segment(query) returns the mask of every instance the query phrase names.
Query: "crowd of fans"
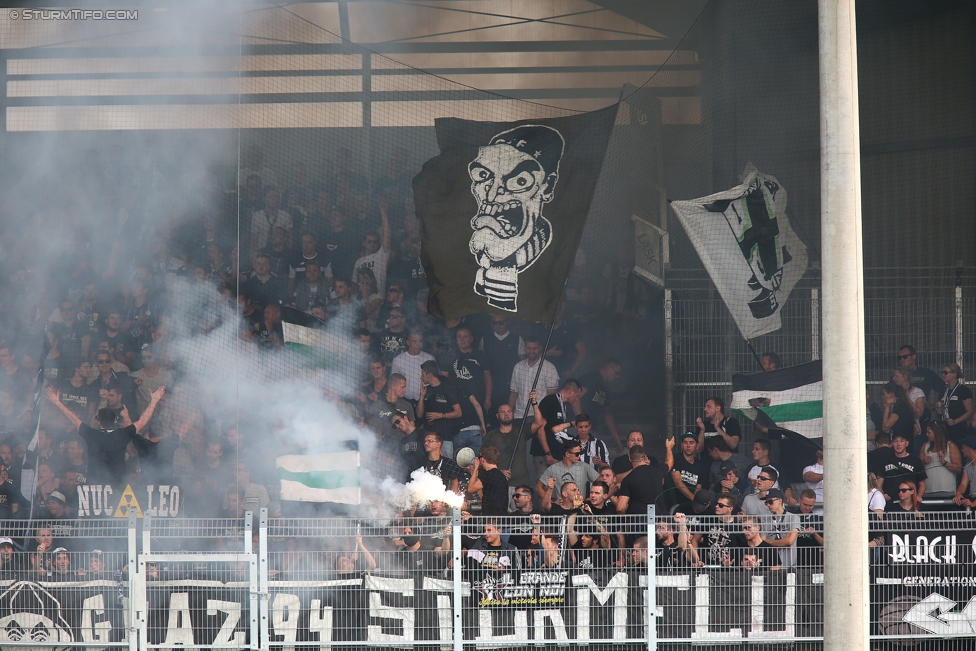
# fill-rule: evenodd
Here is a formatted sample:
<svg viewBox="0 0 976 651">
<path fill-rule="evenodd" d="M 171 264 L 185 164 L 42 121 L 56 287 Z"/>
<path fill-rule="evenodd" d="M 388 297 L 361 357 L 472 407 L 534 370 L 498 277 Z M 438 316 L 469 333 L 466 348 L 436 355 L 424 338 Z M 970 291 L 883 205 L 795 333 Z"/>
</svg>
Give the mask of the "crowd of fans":
<svg viewBox="0 0 976 651">
<path fill-rule="evenodd" d="M 627 353 L 646 348 L 650 298 L 621 262 L 595 268 L 580 254 L 553 330 L 500 315 L 477 315 L 446 322 L 428 314 L 419 222 L 413 211 L 409 154 L 395 149 L 385 174 L 370 187 L 345 148 L 312 180 L 298 163 L 279 179 L 252 146 L 232 188 L 212 181 L 191 217 L 140 202 L 122 152 L 89 155 L 78 194 L 68 202 L 58 239 L 67 240 L 56 259 L 31 255 L 46 234 L 23 223 L 5 225 L 0 305 L 0 520 L 69 521 L 78 515 L 78 485 L 168 483 L 182 486 L 184 516 L 236 518 L 259 507 L 282 513 L 274 457 L 303 449 L 282 420 L 270 423 L 203 404 L 194 379 L 171 353 L 176 334 L 205 335 L 221 325 L 221 305 L 234 305 L 240 313 L 239 354 L 275 360 L 285 346 L 283 315 L 296 310 L 352 342 L 337 370 L 355 389 L 321 385 L 321 394 L 376 440 L 363 464 L 375 474 L 406 482 L 418 468 L 441 478 L 446 489 L 464 495 L 464 513 L 523 518 L 523 529 L 490 521 L 478 538 L 465 538 L 466 557 L 481 567 L 506 562 L 526 567 L 549 567 L 553 563 L 646 564 L 647 536 L 611 525 L 609 514 L 644 516 L 649 503 L 676 515 L 657 531 L 658 561 L 788 567 L 797 563 L 797 547 L 820 545 L 824 466 L 818 451 L 796 477 L 777 465 L 780 442 L 774 435 L 743 443 L 742 430 L 718 396 L 707 400 L 696 430 L 668 440 L 663 461 L 648 452 L 641 430 L 619 432 L 612 397 Z M 899 351 L 899 365 L 867 419 L 872 511 L 918 511 L 922 497 L 937 495 L 964 507 L 976 504 L 976 444 L 972 398 L 957 364 L 945 364 L 940 375 L 917 366 L 914 347 Z M 407 528 L 387 540 L 390 552 L 450 551 L 443 527 L 420 535 Z M 376 563 L 361 540 L 348 543 L 352 567 Z M 445 504 L 435 502 L 397 517 L 442 517 Z M 54 553 L 44 527 L 23 553 Z M 178 196 L 184 186 L 156 178 L 153 193 Z M 688 520 L 714 515 L 728 525 L 704 531 Z M 565 538 L 541 518 L 567 516 Z M 769 352 L 763 368 L 776 369 L 780 360 Z M 71 216 L 75 205 L 84 206 L 85 220 Z M 56 556 L 31 567 L 57 567 Z"/>
</svg>

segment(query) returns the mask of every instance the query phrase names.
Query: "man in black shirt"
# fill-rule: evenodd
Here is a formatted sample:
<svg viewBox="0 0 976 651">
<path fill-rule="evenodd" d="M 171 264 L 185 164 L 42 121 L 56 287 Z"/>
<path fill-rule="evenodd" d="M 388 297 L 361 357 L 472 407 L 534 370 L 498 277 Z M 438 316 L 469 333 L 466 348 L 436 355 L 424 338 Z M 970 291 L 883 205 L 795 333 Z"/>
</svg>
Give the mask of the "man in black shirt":
<svg viewBox="0 0 976 651">
<path fill-rule="evenodd" d="M 580 380 L 584 393 L 581 398 L 581 406 L 582 412 L 588 414 L 591 418 L 597 432 L 605 441 L 607 433 L 612 436 L 618 451 L 623 450 L 623 444 L 617 430 L 615 420 L 612 412 L 608 385 L 615 381 L 621 374 L 621 365 L 619 361 L 613 358 L 608 358 L 598 370 L 582 376 Z"/>
<path fill-rule="evenodd" d="M 455 331 L 455 338 L 457 346 L 457 354 L 450 369 L 450 378 L 455 387 L 476 398 L 479 403 L 487 410 L 491 410 L 491 402 L 490 397 L 493 391 L 491 371 L 488 367 L 485 352 L 473 349 L 474 336 L 470 327 L 462 325 Z"/>
<path fill-rule="evenodd" d="M 508 496 L 508 480 L 503 471 L 498 468 L 497 464 L 500 454 L 499 450 L 493 446 L 484 446 L 480 452 L 480 456 L 473 460 L 470 470 L 471 475 L 468 484 L 468 492 L 472 493 L 481 491 L 482 514 L 488 516 L 503 516 L 507 514 Z"/>
<path fill-rule="evenodd" d="M 426 457 L 423 441 L 426 433 L 423 429 L 416 427 L 410 419 L 412 408 L 409 413 L 407 410 L 397 410 L 390 416 L 390 421 L 394 428 L 403 435 L 399 442 L 399 451 L 402 462 L 406 469 L 406 473 L 400 473 L 405 477 L 404 481 L 409 481 L 411 472 L 423 465 Z"/>
<path fill-rule="evenodd" d="M 446 489 L 456 493 L 459 493 L 459 482 L 464 473 L 453 460 L 442 455 L 443 439 L 436 433 L 428 431 L 424 434 L 423 447 L 427 456 L 420 467 L 424 469 L 430 474 L 437 476 L 442 480 Z"/>
<path fill-rule="evenodd" d="M 454 388 L 442 380 L 437 362 L 430 360 L 421 364 L 421 390 L 416 412 L 417 418 L 425 420 L 429 429 L 437 433 L 445 444 L 444 449 L 446 456 L 453 458 L 453 440 L 460 428 L 462 411 L 458 394 Z"/>
<path fill-rule="evenodd" d="M 731 451 L 737 454 L 741 431 L 738 421 L 733 417 L 727 417 L 724 413 L 725 402 L 722 398 L 715 396 L 707 399 L 703 410 L 704 420 L 701 416 L 696 420 L 699 438 L 698 449 L 699 454 L 704 450 L 706 438 L 721 436 Z"/>
<path fill-rule="evenodd" d="M 534 457 L 544 455 L 547 465 L 562 460 L 564 451 L 564 444 L 576 439 L 574 421 L 575 416 L 572 405 L 578 398 L 581 392 L 580 383 L 575 379 L 570 378 L 564 381 L 558 393 L 548 395 L 539 402 L 539 409 L 546 422 L 545 428 L 537 433 L 538 442 L 533 442 L 531 453 Z"/>
<path fill-rule="evenodd" d="M 121 427 L 116 426 L 114 413 L 107 409 L 99 410 L 96 417 L 102 429 L 96 430 L 83 423 L 71 410 L 61 403 L 58 391 L 52 387 L 48 387 L 46 394 L 48 400 L 52 402 L 78 431 L 88 445 L 89 455 L 89 483 L 121 484 L 124 480 L 126 471 L 125 451 L 130 441 L 135 446 L 137 451 L 144 454 L 150 452 L 155 442 L 140 436 L 151 418 L 159 402 L 165 393 L 165 387 L 160 387 L 152 393 L 151 401 L 136 423 Z M 128 411 L 124 410 L 123 419 L 128 422 Z"/>
<path fill-rule="evenodd" d="M 899 483 L 906 480 L 913 480 L 917 486 L 917 495 L 921 499 L 925 492 L 925 482 L 927 475 L 923 464 L 920 459 L 910 453 L 910 442 L 907 438 L 908 434 L 900 433 L 893 435 L 890 448 L 885 448 L 883 454 L 880 449 L 874 460 L 875 466 L 868 469 L 879 478 L 879 488 L 884 494 L 887 500 L 897 499 L 897 491 Z"/>
<path fill-rule="evenodd" d="M 655 503 L 662 493 L 666 468 L 651 466 L 648 458 L 643 447 L 634 445 L 629 452 L 629 459 L 634 469 L 625 477 L 617 494 L 617 512 L 621 514 L 646 515 L 648 505 Z"/>
<path fill-rule="evenodd" d="M 393 307 L 389 315 L 389 326 L 384 330 L 373 335 L 374 351 L 382 357 L 385 364 L 390 365 L 396 356 L 406 351 L 409 332 L 405 327 L 406 321 L 405 310 L 401 307 Z"/>
<path fill-rule="evenodd" d="M 692 500 L 696 492 L 709 484 L 709 477 L 711 462 L 702 458 L 696 454 L 698 438 L 696 434 L 689 431 L 679 436 L 681 453 L 675 456 L 674 465 L 669 476 L 670 501 L 676 503 L 686 500 Z"/>
<path fill-rule="evenodd" d="M 903 345 L 898 352 L 898 358 L 901 366 L 911 372 L 912 385 L 921 389 L 925 394 L 926 400 L 933 404 L 945 390 L 945 383 L 936 372 L 930 369 L 917 366 L 917 356 L 916 349 L 911 345 Z M 932 394 L 937 397 L 933 401 Z"/>
</svg>

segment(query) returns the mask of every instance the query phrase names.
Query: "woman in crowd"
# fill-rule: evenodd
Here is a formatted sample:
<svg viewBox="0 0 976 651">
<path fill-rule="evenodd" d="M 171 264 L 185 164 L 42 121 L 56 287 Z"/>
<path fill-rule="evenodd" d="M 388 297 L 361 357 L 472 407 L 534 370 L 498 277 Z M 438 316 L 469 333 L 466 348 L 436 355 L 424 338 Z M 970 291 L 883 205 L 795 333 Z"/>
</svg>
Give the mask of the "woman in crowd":
<svg viewBox="0 0 976 651">
<path fill-rule="evenodd" d="M 925 392 L 918 388 L 912 385 L 912 374 L 906 367 L 900 366 L 891 372 L 891 381 L 898 385 L 904 390 L 912 409 L 912 413 L 915 417 L 915 421 L 918 425 L 920 433 L 929 419 L 927 412 L 928 408 L 925 404 Z"/>
<path fill-rule="evenodd" d="M 356 279 L 362 303 L 367 316 L 366 324 L 367 328 L 370 332 L 375 332 L 380 329 L 377 325 L 377 317 L 384 300 L 384 296 L 379 291 L 374 273 L 369 267 L 363 265 L 356 271 Z"/>
<path fill-rule="evenodd" d="M 877 476 L 874 473 L 868 472 L 868 508 L 869 512 L 881 515 L 884 513 L 886 505 L 884 494 L 876 487 L 878 482 Z"/>
<path fill-rule="evenodd" d="M 909 441 L 913 440 L 917 427 L 913 407 L 904 389 L 891 380 L 882 388 L 883 408 L 882 428 L 893 438 L 901 433 Z"/>
<path fill-rule="evenodd" d="M 885 506 L 885 514 L 903 514 L 913 513 L 920 516 L 919 504 L 920 500 L 917 496 L 917 487 L 914 481 L 908 480 L 900 481 L 897 491 L 897 496 L 893 496 L 890 502 Z"/>
<path fill-rule="evenodd" d="M 964 377 L 962 370 L 958 364 L 950 363 L 943 366 L 942 371 L 942 377 L 947 386 L 941 399 L 942 417 L 945 422 L 949 439 L 957 442 L 969 433 L 968 421 L 974 414 L 972 392 L 962 381 Z"/>
<path fill-rule="evenodd" d="M 958 484 L 958 474 L 962 468 L 962 457 L 958 446 L 947 438 L 946 430 L 941 421 L 932 421 L 926 428 L 926 440 L 919 456 L 925 465 L 926 479 L 926 495 L 931 497 L 935 494 L 943 493 L 950 497 L 955 491 Z"/>
</svg>

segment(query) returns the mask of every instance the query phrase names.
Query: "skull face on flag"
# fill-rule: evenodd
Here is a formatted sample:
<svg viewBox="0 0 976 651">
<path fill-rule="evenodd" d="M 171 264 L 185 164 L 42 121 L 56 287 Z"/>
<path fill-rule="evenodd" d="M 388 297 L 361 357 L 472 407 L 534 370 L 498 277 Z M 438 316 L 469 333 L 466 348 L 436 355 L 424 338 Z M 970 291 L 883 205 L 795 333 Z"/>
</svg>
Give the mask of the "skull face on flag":
<svg viewBox="0 0 976 651">
<path fill-rule="evenodd" d="M 548 246 L 552 239 L 552 225 L 542 214 L 544 205 L 552 200 L 565 143 L 560 131 L 543 125 L 522 125 L 495 135 L 486 146 L 480 147 L 478 155 L 468 166 L 472 193 L 478 203 L 478 212 L 469 222 L 474 232 L 469 241 L 469 248 L 479 265 L 473 291 L 487 299 L 489 305 L 508 311 L 517 312 L 518 274 L 531 266 Z"/>
<path fill-rule="evenodd" d="M 36 641 L 38 646 L 19 646 L 15 648 L 27 651 L 45 649 L 49 651 L 60 651 L 68 649 L 73 639 L 69 626 L 62 616 L 60 603 L 47 591 L 35 583 L 21 581 L 15 583 L 0 596 L 0 648 L 4 648 L 4 642 L 16 642 L 22 644 Z"/>
</svg>

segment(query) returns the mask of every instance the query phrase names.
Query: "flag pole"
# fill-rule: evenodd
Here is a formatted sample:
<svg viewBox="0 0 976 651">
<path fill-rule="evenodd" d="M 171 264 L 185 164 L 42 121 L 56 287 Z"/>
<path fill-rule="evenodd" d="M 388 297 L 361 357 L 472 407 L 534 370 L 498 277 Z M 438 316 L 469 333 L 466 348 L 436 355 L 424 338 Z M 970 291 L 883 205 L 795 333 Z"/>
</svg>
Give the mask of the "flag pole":
<svg viewBox="0 0 976 651">
<path fill-rule="evenodd" d="M 762 371 L 766 370 L 763 368 L 761 359 L 752 345 L 750 339 L 745 339 L 748 347 L 756 361 Z"/>
<path fill-rule="evenodd" d="M 559 313 L 558 307 L 549 328 L 549 332 L 547 336 L 545 345 L 544 345 L 532 386 L 529 393 L 535 390 L 541 374 L 542 369 L 554 329 L 554 325 Z M 525 421 L 532 406 L 531 401 L 527 399 L 525 408 L 513 450 L 513 453 L 508 466 L 508 470 L 511 471 L 518 449 L 524 429 Z"/>
</svg>

